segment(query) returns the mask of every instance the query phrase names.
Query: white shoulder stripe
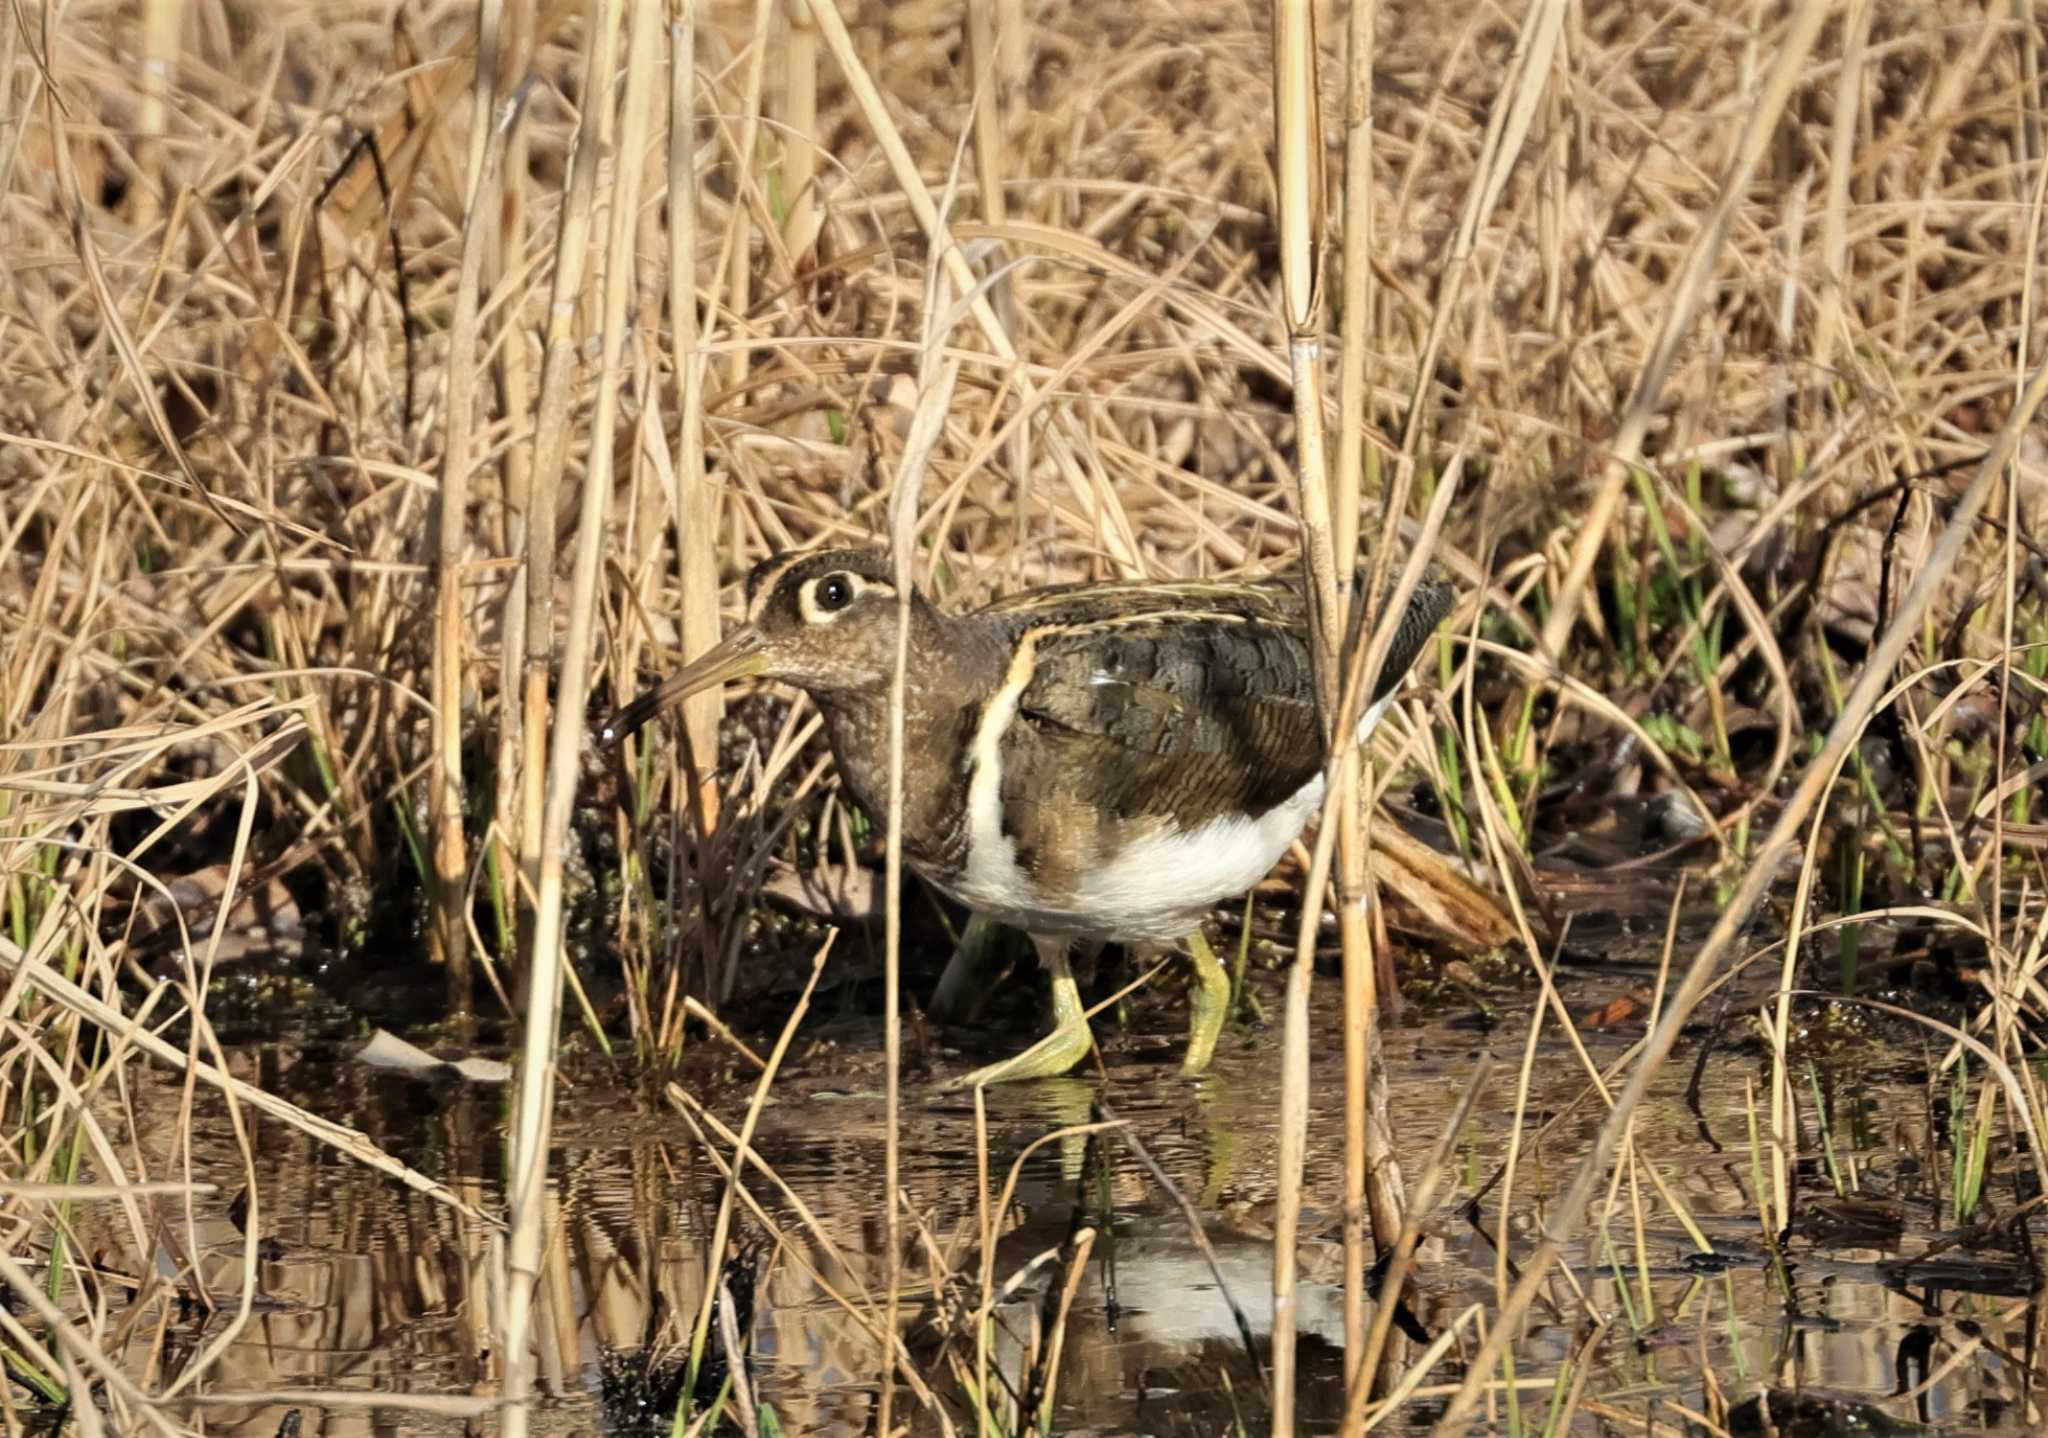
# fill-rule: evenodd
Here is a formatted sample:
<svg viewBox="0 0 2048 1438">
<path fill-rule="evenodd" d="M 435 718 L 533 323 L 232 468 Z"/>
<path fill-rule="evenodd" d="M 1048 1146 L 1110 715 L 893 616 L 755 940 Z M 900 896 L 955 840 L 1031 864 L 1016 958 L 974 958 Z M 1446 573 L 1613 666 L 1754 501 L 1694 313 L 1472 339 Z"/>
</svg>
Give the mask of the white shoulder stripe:
<svg viewBox="0 0 2048 1438">
<path fill-rule="evenodd" d="M 1001 743 L 1015 717 L 1022 694 L 1035 673 L 1038 630 L 1028 630 L 1020 637 L 1002 683 L 986 703 L 972 743 L 972 768 L 967 801 L 968 841 L 967 864 L 959 885 L 961 898 L 972 906 L 993 908 L 1020 907 L 1029 904 L 1029 881 L 1015 863 L 1015 843 L 1003 832 Z"/>
</svg>

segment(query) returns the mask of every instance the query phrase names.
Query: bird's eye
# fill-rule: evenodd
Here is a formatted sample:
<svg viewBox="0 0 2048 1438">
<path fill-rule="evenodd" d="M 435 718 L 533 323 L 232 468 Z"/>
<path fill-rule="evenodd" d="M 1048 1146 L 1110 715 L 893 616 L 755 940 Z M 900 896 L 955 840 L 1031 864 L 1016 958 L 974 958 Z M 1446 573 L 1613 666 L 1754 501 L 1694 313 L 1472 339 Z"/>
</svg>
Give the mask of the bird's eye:
<svg viewBox="0 0 2048 1438">
<path fill-rule="evenodd" d="M 814 603 L 817 610 L 824 612 L 835 612 L 843 609 L 855 598 L 855 587 L 851 577 L 843 573 L 834 573 L 818 581 L 814 591 Z"/>
</svg>

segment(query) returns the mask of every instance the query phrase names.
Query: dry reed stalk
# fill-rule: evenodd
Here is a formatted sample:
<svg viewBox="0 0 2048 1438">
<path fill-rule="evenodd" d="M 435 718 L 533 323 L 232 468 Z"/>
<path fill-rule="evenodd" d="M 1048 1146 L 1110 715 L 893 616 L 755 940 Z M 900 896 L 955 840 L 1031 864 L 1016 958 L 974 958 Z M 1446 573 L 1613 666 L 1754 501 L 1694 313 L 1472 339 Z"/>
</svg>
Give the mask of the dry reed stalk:
<svg viewBox="0 0 2048 1438">
<path fill-rule="evenodd" d="M 904 720 L 918 502 L 926 471 L 942 433 L 959 374 L 959 362 L 942 356 L 943 341 L 951 328 L 947 288 L 940 268 L 930 270 L 924 310 L 925 332 L 919 367 L 919 394 L 890 497 L 890 532 L 897 619 L 888 713 L 889 754 L 885 862 L 885 1136 L 883 1185 L 885 1264 L 884 1329 L 895 1332 L 900 1283 L 901 1245 L 899 1231 L 902 883 L 902 837 L 899 819 L 904 801 Z M 895 1364 L 884 1363 L 878 1407 L 878 1432 L 891 1433 Z"/>
<path fill-rule="evenodd" d="M 188 1366 L 158 1395 L 160 1400 L 174 1397 L 208 1371 L 240 1335 L 252 1311 L 259 1281 L 258 1238 L 263 1218 L 254 1151 L 243 1112 L 227 1092 L 225 1110 L 237 1154 L 242 1162 L 246 1211 L 240 1255 L 239 1286 L 231 1315 L 193 1356 Z M 193 1131 L 190 1117 L 197 1084 L 196 1066 L 203 1050 L 224 1073 L 230 1065 L 205 1014 L 207 989 L 227 919 L 229 906 L 220 903 L 216 909 L 205 955 L 199 965 L 192 964 L 189 946 L 185 949 L 185 998 L 191 1025 L 187 1066 L 181 1100 L 179 1133 L 187 1136 Z M 223 892 L 232 894 L 247 864 L 249 841 L 258 808 L 258 770 L 245 754 L 238 766 L 243 795 Z M 189 1196 L 182 1204 L 190 1252 L 198 1253 L 196 1214 Z"/>
<path fill-rule="evenodd" d="M 777 0 L 754 0 L 751 28 L 743 51 L 746 65 L 738 108 L 740 127 L 736 138 L 730 139 L 731 163 L 737 193 L 721 243 L 721 263 L 714 272 L 724 274 L 725 305 L 737 335 L 742 335 L 751 324 L 753 264 L 750 251 L 755 218 L 760 216 L 764 242 L 776 235 L 760 185 L 761 144 L 760 136 L 767 57 L 774 18 L 779 8 Z M 736 390 L 746 383 L 753 347 L 742 339 L 727 350 L 726 384 Z M 721 132 L 731 137 L 730 128 L 721 127 Z"/>
<path fill-rule="evenodd" d="M 698 178 L 695 149 L 697 5 L 690 0 L 670 22 L 669 205 L 669 312 L 677 437 L 672 459 L 671 510 L 675 532 L 682 661 L 689 662 L 715 645 L 719 638 L 717 533 L 719 520 L 719 491 L 708 481 L 704 461 L 704 381 L 706 370 L 698 319 Z M 701 837 L 708 837 L 719 825 L 718 736 L 725 709 L 723 693 L 713 688 L 691 697 L 682 708 L 683 771 L 693 779 L 692 815 Z"/>
<path fill-rule="evenodd" d="M 1384 1248 L 1399 1231 L 1405 1206 L 1398 1157 L 1393 1151 L 1384 1072 L 1374 1077 L 1371 1062 L 1379 1047 L 1377 985 L 1383 967 L 1387 994 L 1393 993 L 1391 965 L 1378 962 L 1367 922 L 1372 880 L 1365 823 L 1372 809 L 1371 765 L 1355 743 L 1342 751 L 1354 770 L 1352 794 L 1336 812 L 1340 871 L 1339 921 L 1358 971 L 1356 989 L 1347 988 L 1347 1009 L 1355 1001 L 1365 1016 L 1360 1057 L 1368 1070 L 1358 1082 L 1365 1108 L 1364 1198 L 1376 1243 Z M 1452 454 L 1414 538 L 1412 552 L 1390 587 L 1381 581 L 1389 568 L 1397 522 L 1376 545 L 1362 614 L 1372 625 L 1359 630 L 1365 639 L 1348 654 L 1334 730 L 1339 735 L 1354 733 L 1369 695 L 1375 691 L 1395 634 L 1438 543 L 1451 506 L 1460 492 L 1466 454 L 1462 448 Z M 1389 514 L 1405 513 L 1410 470 L 1400 467 L 1389 495 Z M 1310 907 L 1320 906 L 1320 894 L 1309 894 Z M 1380 944 L 1377 957 L 1388 959 L 1386 945 Z M 1381 592 L 1387 597 L 1383 609 L 1378 607 Z"/>
<path fill-rule="evenodd" d="M 1791 1038 L 1790 1028 L 1796 968 L 1822 849 L 1817 831 L 1822 812 L 1817 809 L 1805 856 L 1801 863 L 1788 911 L 1775 1006 L 1767 1014 L 1771 1058 L 1767 1137 L 1770 1161 L 1771 1209 L 1780 1230 L 1791 1224 L 1794 1218 L 1791 1171 L 1800 1146 L 1797 1108 L 1789 1065 Z"/>
<path fill-rule="evenodd" d="M 1327 460 L 1323 444 L 1321 252 L 1325 203 L 1318 63 L 1313 10 L 1307 0 L 1276 0 L 1272 21 L 1273 85 L 1282 315 L 1287 332 L 1296 434 L 1296 470 L 1319 706 L 1326 741 L 1344 755 L 1337 763 L 1336 803 L 1356 804 L 1356 748 L 1335 731 L 1343 625 L 1333 547 Z M 1297 1241 L 1307 1140 L 1309 1094 L 1308 1007 L 1313 977 L 1314 929 L 1305 900 L 1301 930 L 1285 990 L 1277 1192 L 1272 1239 L 1272 1435 L 1290 1438 L 1296 1422 Z M 1328 838 L 1318 834 L 1319 864 L 1327 866 Z"/>
<path fill-rule="evenodd" d="M 991 1209 L 989 1135 L 985 1085 L 973 1089 L 975 1146 L 975 1212 L 977 1253 L 979 1257 L 980 1297 L 984 1313 L 992 1307 L 994 1248 L 996 1237 L 996 1216 Z M 988 1327 L 985 1321 L 978 1321 L 975 1328 L 974 1393 L 985 1424 L 989 1378 Z"/>
<path fill-rule="evenodd" d="M 519 764 L 522 786 L 519 825 L 522 879 L 531 894 L 538 895 L 549 734 L 549 682 L 553 671 L 555 583 L 562 481 L 573 430 L 569 417 L 578 365 L 576 324 L 583 293 L 602 144 L 594 97 L 605 93 L 616 45 L 619 11 L 613 0 L 589 0 L 585 22 L 584 121 L 578 126 L 567 189 L 558 219 L 534 429 L 532 506 L 528 517 L 525 574 L 527 579 L 526 664 L 521 677 L 525 750 Z"/>
<path fill-rule="evenodd" d="M 169 1181 L 146 1181 L 100 1184 L 87 1182 L 69 1183 L 45 1183 L 10 1180 L 0 1181 L 0 1196 L 27 1202 L 68 1201 L 88 1202 L 108 1200 L 126 1203 L 135 1198 L 209 1196 L 221 1191 L 219 1185 L 209 1182 Z"/>
<path fill-rule="evenodd" d="M 1346 664 L 1341 638 L 1349 627 L 1345 600 L 1337 582 L 1355 571 L 1356 554 L 1335 548 L 1322 436 L 1320 283 L 1314 264 L 1323 206 L 1312 18 L 1306 11 L 1276 9 L 1274 39 L 1282 237 L 1282 291 L 1291 338 L 1304 554 L 1318 596 L 1324 710 L 1335 753 L 1322 824 L 1335 830 L 1340 878 L 1338 905 L 1345 964 L 1347 1337 L 1348 1366 L 1364 1357 L 1364 1230 L 1369 1221 L 1381 1246 L 1391 1246 L 1402 1229 L 1405 1199 L 1386 1115 L 1386 1083 L 1371 1062 L 1378 1044 L 1373 947 L 1367 922 L 1370 878 L 1361 809 L 1361 755 L 1348 737 L 1374 685 L 1396 625 L 1377 622 Z M 1330 849 L 1320 834 L 1303 900 L 1302 926 L 1288 983 L 1282 1078 L 1281 1185 L 1275 1225 L 1274 1431 L 1290 1431 L 1293 1420 L 1292 1299 L 1300 1182 L 1306 1146 L 1307 1006 L 1314 954 L 1309 916 L 1320 912 Z M 1366 620 L 1393 620 L 1403 612 L 1457 486 L 1455 461 L 1385 615 L 1373 612 L 1391 558 L 1392 542 L 1378 544 L 1364 600 Z M 1349 543 L 1356 546 L 1357 475 L 1339 487 L 1351 516 Z M 1362 453 L 1363 412 L 1340 410 L 1340 418 Z M 1405 469 L 1388 500 L 1390 516 L 1405 510 Z M 1354 173 L 1348 181 L 1353 199 L 1369 190 L 1370 178 Z M 1363 314 L 1347 342 L 1363 353 Z M 1362 407 L 1362 386 L 1345 397 Z"/>
<path fill-rule="evenodd" d="M 611 496 L 623 353 L 635 271 L 632 251 L 651 136 L 653 74 L 659 53 L 660 0 L 634 0 L 609 209 L 601 333 L 602 355 L 589 461 L 584 479 L 569 594 L 568 628 L 557 687 L 565 699 L 552 726 L 515 1114 L 508 1163 L 508 1240 L 497 1348 L 503 1367 L 504 1431 L 508 1438 L 523 1438 L 528 1426 L 528 1397 L 533 1361 L 529 1339 L 534 1286 L 539 1278 L 563 970 L 563 867 L 580 774 L 584 695 L 588 693 L 596 643 L 597 592 Z M 594 16 L 588 41 L 594 64 L 584 96 L 602 98 L 581 117 L 587 130 L 609 111 L 613 82 L 598 60 L 609 56 L 618 13 L 606 2 Z"/>
<path fill-rule="evenodd" d="M 466 635 L 464 595 L 473 435 L 478 387 L 476 349 L 479 327 L 480 285 L 492 227 L 481 216 L 497 185 L 504 137 L 495 121 L 503 15 L 502 0 L 481 0 L 477 15 L 478 48 L 463 215 L 467 216 L 445 371 L 445 443 L 434 511 L 435 571 L 432 670 L 432 765 L 429 775 L 429 826 L 432 833 L 434 958 L 445 966 L 453 1007 L 466 1010 L 471 1001 L 464 779 L 462 769 Z"/>
<path fill-rule="evenodd" d="M 1024 20 L 1009 0 L 969 0 L 966 10 L 966 41 L 973 82 L 973 144 L 982 218 L 992 226 L 1004 224 L 1010 212 L 1004 184 L 1014 168 L 1007 141 L 1021 65 L 1015 53 L 1022 43 Z M 1011 539 L 1021 548 L 1028 531 L 1033 463 L 1027 412 L 1020 407 L 1008 428 L 1010 435 L 1006 458 L 1016 486 Z M 997 287 L 997 297 L 1006 303 L 1002 318 L 1006 329 L 1018 329 L 1014 282 Z M 979 459 L 970 459 L 962 470 L 962 481 L 979 465 Z"/>
<path fill-rule="evenodd" d="M 498 730 L 494 751 L 491 843 L 496 860 L 500 890 L 515 916 L 526 912 L 530 893 L 522 895 L 518 881 L 521 872 L 522 764 L 526 756 L 525 709 L 519 695 L 529 641 L 527 534 L 533 499 L 533 452 L 530 445 L 505 445 L 501 459 L 504 512 L 497 553 L 512 566 L 501 602 L 499 666 L 497 676 Z M 512 283 L 523 267 L 526 254 L 530 150 L 526 126 L 515 123 L 505 138 L 487 281 L 493 288 Z M 492 335 L 492 365 L 498 414 L 519 417 L 533 412 L 533 379 L 521 303 L 497 306 Z M 536 57 L 538 0 L 509 0 L 504 15 L 498 91 L 519 90 Z M 523 301 L 526 292 L 522 279 L 517 295 Z"/>
<path fill-rule="evenodd" d="M 1367 456 L 1368 399 L 1372 392 L 1373 362 L 1370 350 L 1375 302 L 1371 271 L 1374 239 L 1375 157 L 1372 108 L 1374 88 L 1373 65 L 1377 3 L 1355 3 L 1349 10 L 1344 53 L 1346 77 L 1343 118 L 1345 152 L 1341 265 L 1341 342 L 1337 404 L 1338 430 L 1333 527 L 1333 556 L 1340 567 L 1353 562 L 1360 550 L 1359 514 Z M 1376 598 L 1376 586 L 1367 593 Z"/>
<path fill-rule="evenodd" d="M 2013 12 L 2021 27 L 2016 43 L 2026 84 L 2015 124 L 2015 149 L 2024 161 L 2031 161 L 2034 183 L 2028 206 L 2023 254 L 2032 262 L 2025 265 L 2021 292 L 2020 325 L 2013 356 L 2013 392 L 2018 403 L 2029 363 L 2048 362 L 2048 354 L 2038 361 L 2031 355 L 2038 315 L 2041 260 L 2048 255 L 2048 156 L 2043 153 L 2040 35 L 2030 0 L 2014 0 Z M 2007 739 L 2011 729 L 2013 668 L 2011 657 L 2020 653 L 2016 643 L 2016 597 L 2020 591 L 2017 547 L 2021 530 L 2018 475 L 2006 475 L 2001 564 L 2000 653 L 2009 659 L 1999 667 L 1998 721 L 1995 732 L 1993 773 L 2002 777 L 2008 770 Z M 1994 809 L 1986 862 L 2002 890 L 2006 853 L 2006 808 L 2002 803 Z M 1993 951 L 1999 950 L 2003 915 L 2002 893 L 1995 893 L 1989 908 Z"/>
<path fill-rule="evenodd" d="M 758 1415 L 736 1318 L 733 1311 L 734 1303 L 730 1285 L 721 1277 L 714 1288 L 720 1302 L 718 1306 L 721 1340 L 729 1357 L 730 1392 L 735 1411 L 734 1416 L 742 1434 L 758 1434 L 760 1430 Z"/>
<path fill-rule="evenodd" d="M 812 260 L 820 226 L 817 192 L 819 163 L 823 148 L 818 128 L 819 39 L 808 0 L 782 0 L 786 36 L 783 54 L 784 84 L 784 132 L 780 137 L 783 155 L 782 169 L 785 201 L 789 209 L 783 231 L 784 247 L 800 270 Z"/>
<path fill-rule="evenodd" d="M 143 6 L 140 105 L 135 118 L 135 138 L 132 159 L 134 169 L 144 180 L 131 189 L 130 222 L 139 230 L 146 230 L 159 219 L 163 198 L 153 182 L 165 169 L 161 148 L 166 137 L 172 74 L 181 48 L 181 29 L 185 7 L 170 0 L 147 0 Z"/>
<path fill-rule="evenodd" d="M 1002 68 L 995 0 L 968 0 L 965 9 L 965 31 L 972 85 L 974 151 L 982 217 L 991 225 L 1000 225 L 1008 218 L 1003 179 L 1009 172 L 1005 134 L 1008 87 Z"/>
<path fill-rule="evenodd" d="M 1338 861 L 1344 1028 L 1344 1324 L 1347 1390 L 1366 1393 L 1368 1226 L 1376 1243 L 1390 1246 L 1396 1234 L 1378 1223 L 1367 1189 L 1376 1168 L 1397 1218 L 1406 1204 L 1388 1126 L 1372 1120 L 1388 1106 L 1385 1069 L 1375 1064 L 1380 983 L 1370 927 L 1363 922 L 1372 896 L 1367 806 L 1345 801 L 1339 813 Z M 1373 388 L 1368 345 L 1374 326 L 1371 281 L 1375 184 L 1372 103 L 1376 2 L 1360 0 L 1352 5 L 1346 32 L 1345 149 L 1341 327 L 1334 513 L 1333 562 L 1339 574 L 1355 573 L 1360 550 L 1359 516 L 1366 459 L 1367 400 Z M 1374 562 L 1362 596 L 1363 626 L 1371 627 L 1393 545 L 1384 539 L 1374 545 Z M 1371 756 L 1349 752 L 1337 787 L 1349 796 L 1371 791 L 1373 774 Z M 1383 513 L 1395 517 L 1405 513 L 1405 486 L 1387 497 Z M 1344 1438 L 1360 1438 L 1363 1406 L 1346 1413 Z M 1350 632 L 1349 601 L 1340 592 L 1338 632 Z"/>
</svg>

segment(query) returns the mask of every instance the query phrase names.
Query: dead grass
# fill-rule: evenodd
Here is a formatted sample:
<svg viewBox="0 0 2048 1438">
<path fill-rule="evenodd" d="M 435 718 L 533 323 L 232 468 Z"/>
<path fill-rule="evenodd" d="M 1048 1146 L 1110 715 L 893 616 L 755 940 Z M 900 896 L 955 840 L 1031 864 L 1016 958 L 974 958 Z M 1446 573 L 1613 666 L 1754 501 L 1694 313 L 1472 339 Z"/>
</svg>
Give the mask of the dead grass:
<svg viewBox="0 0 2048 1438">
<path fill-rule="evenodd" d="M 138 1274 L 150 1302 L 199 1280 L 157 1264 L 162 1234 L 223 1197 L 184 1186 L 181 1152 L 124 1148 L 105 1121 L 125 1066 L 147 1054 L 467 1210 L 471 1202 L 231 1074 L 205 1020 L 208 990 L 264 893 L 298 907 L 304 941 L 355 962 L 404 933 L 488 1014 L 510 1011 L 535 951 L 567 957 L 569 1020 L 659 1065 L 684 1047 L 687 1012 L 734 998 L 756 890 L 777 863 L 850 867 L 859 844 L 803 710 L 742 736 L 708 697 L 688 714 L 690 743 L 599 757 L 573 727 L 715 639 L 713 600 L 770 550 L 885 537 L 927 362 L 934 255 L 963 304 L 938 335 L 959 377 L 910 506 L 918 575 L 949 604 L 1059 578 L 1264 572 L 1302 553 L 1301 417 L 1332 427 L 1337 555 L 1420 520 L 1453 483 L 1437 553 L 1468 594 L 1393 743 L 1432 780 L 1460 856 L 1511 919 L 1442 897 L 1391 914 L 1440 948 L 1517 936 L 1544 994 L 1530 1025 L 1563 1020 L 1546 965 L 1561 906 L 1547 880 L 1595 803 L 1658 798 L 1681 818 L 1667 857 L 1725 896 L 1796 892 L 1770 926 L 1670 959 L 1651 1012 L 1670 1038 L 1704 987 L 1773 960 L 1757 1210 L 1781 1227 L 1804 1141 L 1791 1026 L 1805 990 L 1849 982 L 1812 958 L 1859 913 L 1957 934 L 1982 1004 L 1920 1022 L 1987 1081 L 1970 1099 L 1993 1166 L 2035 1167 L 2046 1106 L 2028 1057 L 2042 1016 L 2048 797 L 2048 435 L 2032 413 L 2044 351 L 2041 24 L 2029 5 L 1385 7 L 1372 34 L 1372 274 L 1338 273 L 1347 156 L 1345 15 L 1320 14 L 1322 313 L 1287 293 L 1272 173 L 1274 56 L 1265 11 L 1228 0 L 848 4 L 800 24 L 783 4 L 710 4 L 679 72 L 638 4 L 516 0 L 502 6 L 82 1 L 0 20 L 0 764 L 0 1284 L 49 1297 L 0 1323 L 9 1370 L 50 1391 L 101 1380 L 113 1429 L 183 1431 L 174 1383 L 148 1389 L 118 1364 L 123 1318 L 79 1253 Z M 1674 1202 L 1623 1111 L 1572 1188 L 1555 1229 Z M 1338 350 L 1353 305 L 1362 365 L 1296 414 L 1289 319 Z M 528 1087 L 518 1133 L 529 1177 L 545 1170 L 547 1091 Z M 1602 1105 L 1647 1083 L 1651 1062 L 1587 1079 Z M 1486 1330 L 1508 1345 L 1516 1302 L 1505 1260 Z M 537 1197 L 527 1198 L 509 1262 L 533 1273 Z M 1481 1362 L 1459 1401 L 1520 1379 Z M 600 88 L 599 130 L 578 149 L 578 108 Z M 941 1400 L 892 1348 L 921 1413 Z M 544 1004 L 527 1069 L 558 1043 Z M 691 140 L 669 149 L 656 84 Z M 254 1249 L 224 1306 L 246 1315 Z M 63 1203 L 39 1184 L 111 1185 Z M 0 1385 L 10 1428 L 28 1388 Z"/>
</svg>

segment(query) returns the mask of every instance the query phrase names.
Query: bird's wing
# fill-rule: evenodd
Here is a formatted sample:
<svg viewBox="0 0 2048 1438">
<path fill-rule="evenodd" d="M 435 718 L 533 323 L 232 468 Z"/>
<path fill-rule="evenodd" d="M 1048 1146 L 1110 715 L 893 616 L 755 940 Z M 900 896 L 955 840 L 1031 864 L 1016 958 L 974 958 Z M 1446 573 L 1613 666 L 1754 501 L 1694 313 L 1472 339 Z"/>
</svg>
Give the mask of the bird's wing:
<svg viewBox="0 0 2048 1438">
<path fill-rule="evenodd" d="M 1217 816 L 1258 816 L 1294 794 L 1322 768 L 1324 754 L 1309 656 L 1300 627 L 1220 609 L 1119 616 L 1079 624 L 1046 626 L 1031 636 L 1036 662 L 1020 698 L 1005 761 L 1005 798 L 1030 801 L 1032 788 L 1056 774 L 1087 776 L 1091 800 L 1108 820 L 1171 818 L 1188 829 Z"/>
</svg>

